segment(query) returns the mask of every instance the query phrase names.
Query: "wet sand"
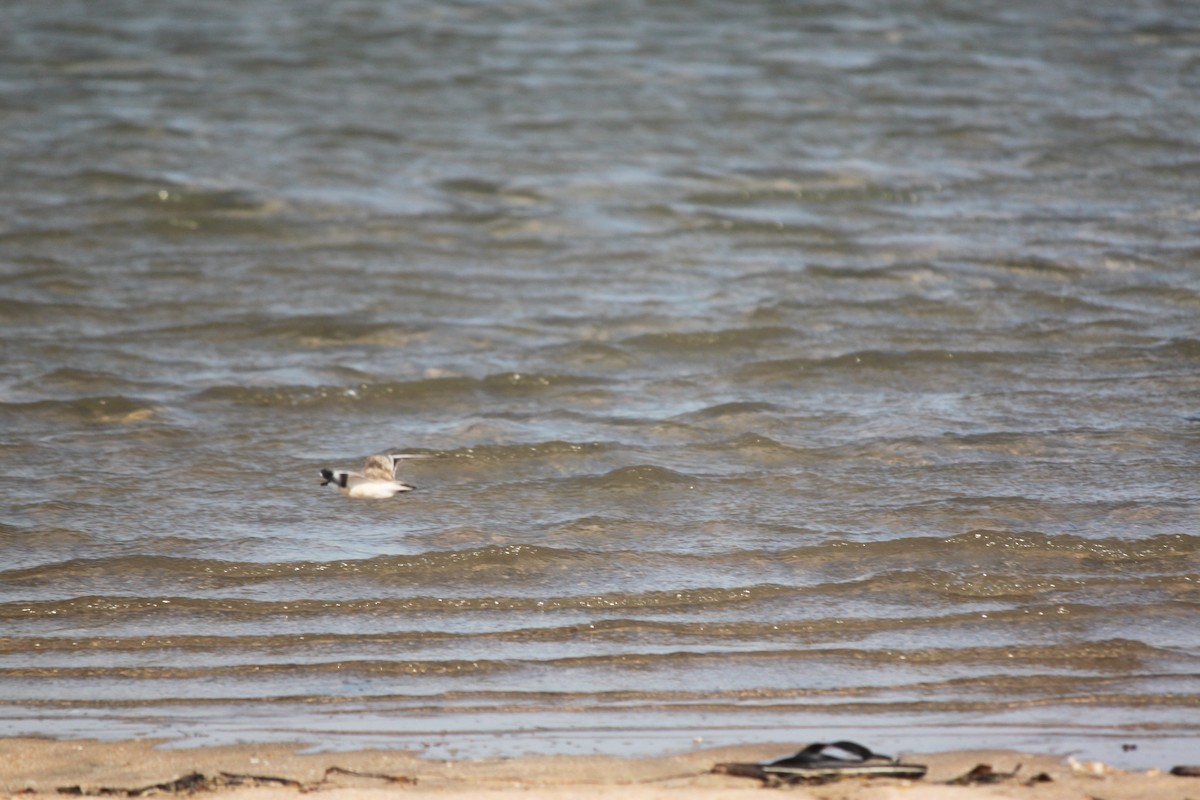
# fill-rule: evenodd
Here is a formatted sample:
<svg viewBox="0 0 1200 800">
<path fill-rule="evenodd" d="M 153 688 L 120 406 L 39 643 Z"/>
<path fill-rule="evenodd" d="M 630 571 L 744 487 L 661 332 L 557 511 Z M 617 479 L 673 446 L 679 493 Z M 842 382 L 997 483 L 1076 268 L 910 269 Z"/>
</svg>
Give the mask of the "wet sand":
<svg viewBox="0 0 1200 800">
<path fill-rule="evenodd" d="M 673 756 L 637 759 L 596 756 L 525 757 L 512 759 L 439 761 L 402 751 L 304 752 L 302 745 L 254 744 L 185 749 L 160 747 L 161 742 L 145 740 L 109 742 L 28 738 L 0 739 L 0 797 L 60 796 L 64 794 L 105 794 L 111 796 L 146 796 L 212 794 L 239 800 L 290 800 L 302 793 L 318 793 L 337 800 L 383 800 L 388 797 L 587 798 L 763 798 L 761 781 L 711 772 L 716 763 L 765 761 L 795 752 L 796 743 L 716 748 Z M 1003 750 L 903 754 L 903 761 L 928 765 L 928 775 L 917 781 L 882 778 L 854 778 L 821 785 L 790 786 L 777 789 L 792 795 L 827 800 L 1025 798 L 1040 800 L 1169 800 L 1200 799 L 1200 778 L 1170 775 L 1168 769 L 1124 772 L 1098 763 Z M 990 785 L 950 784 L 982 763 L 997 772 L 1017 774 Z"/>
</svg>

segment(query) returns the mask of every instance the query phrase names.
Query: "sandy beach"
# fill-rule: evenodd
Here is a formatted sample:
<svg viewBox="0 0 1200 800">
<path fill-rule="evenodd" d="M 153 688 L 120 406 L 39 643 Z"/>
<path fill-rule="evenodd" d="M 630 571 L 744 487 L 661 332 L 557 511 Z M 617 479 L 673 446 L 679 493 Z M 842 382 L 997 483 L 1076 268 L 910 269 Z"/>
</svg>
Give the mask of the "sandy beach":
<svg viewBox="0 0 1200 800">
<path fill-rule="evenodd" d="M 885 778 L 849 778 L 819 785 L 797 785 L 768 789 L 758 780 L 711 772 L 721 762 L 758 762 L 790 754 L 796 744 L 743 746 L 698 750 L 682 755 L 642 759 L 597 756 L 438 761 L 399 751 L 305 752 L 299 745 L 253 744 L 187 749 L 160 747 L 164 743 L 146 740 L 108 742 L 27 738 L 0 739 L 0 795 L 7 797 L 74 794 L 127 796 L 215 794 L 240 800 L 283 800 L 301 793 L 317 793 L 339 800 L 383 800 L 388 797 L 591 798 L 751 798 L 770 790 L 825 800 L 1035 798 L 1039 800 L 1179 800 L 1200 798 L 1200 778 L 1171 775 L 1170 767 L 1138 772 L 1118 771 L 1097 762 L 1066 760 L 1044 755 L 998 750 L 903 754 L 904 762 L 928 765 L 926 777 L 913 781 Z M 965 785 L 954 782 L 982 764 L 997 773 L 1015 773 L 992 783 Z"/>
</svg>

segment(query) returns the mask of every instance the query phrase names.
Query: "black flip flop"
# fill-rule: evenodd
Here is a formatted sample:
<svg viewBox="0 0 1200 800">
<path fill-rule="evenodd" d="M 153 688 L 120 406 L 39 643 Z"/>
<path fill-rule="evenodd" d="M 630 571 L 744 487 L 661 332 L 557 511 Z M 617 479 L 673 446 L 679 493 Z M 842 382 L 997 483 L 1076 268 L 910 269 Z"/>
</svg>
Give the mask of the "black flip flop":
<svg viewBox="0 0 1200 800">
<path fill-rule="evenodd" d="M 847 777 L 886 777 L 916 779 L 923 777 L 928 769 L 924 765 L 904 764 L 891 757 L 874 753 L 862 745 L 847 740 L 831 743 L 814 743 L 793 755 L 764 764 L 719 764 L 714 767 L 714 772 L 758 778 L 765 781 L 797 782 L 804 781 L 824 782 Z M 827 750 L 841 751 L 844 755 L 830 754 Z"/>
</svg>

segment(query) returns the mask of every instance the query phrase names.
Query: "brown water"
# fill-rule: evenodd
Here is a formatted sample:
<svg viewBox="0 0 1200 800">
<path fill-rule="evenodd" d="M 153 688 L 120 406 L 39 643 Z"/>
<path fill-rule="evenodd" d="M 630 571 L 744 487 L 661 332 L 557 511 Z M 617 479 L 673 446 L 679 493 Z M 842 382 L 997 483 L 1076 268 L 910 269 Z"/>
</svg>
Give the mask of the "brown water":
<svg viewBox="0 0 1200 800">
<path fill-rule="evenodd" d="M 185 744 L 288 738 L 321 747 L 414 746 L 436 755 L 671 751 L 702 744 L 856 738 L 876 747 L 1026 746 L 1147 767 L 1182 762 L 1200 741 L 1200 206 L 1200 10 L 1182 2 L 991 4 L 953 10 L 940 3 L 259 3 L 14 2 L 0 11 L 0 421 L 0 734 L 167 737 Z M 440 456 L 404 465 L 419 491 L 384 502 L 352 501 L 320 487 L 317 471 L 397 448 Z"/>
</svg>

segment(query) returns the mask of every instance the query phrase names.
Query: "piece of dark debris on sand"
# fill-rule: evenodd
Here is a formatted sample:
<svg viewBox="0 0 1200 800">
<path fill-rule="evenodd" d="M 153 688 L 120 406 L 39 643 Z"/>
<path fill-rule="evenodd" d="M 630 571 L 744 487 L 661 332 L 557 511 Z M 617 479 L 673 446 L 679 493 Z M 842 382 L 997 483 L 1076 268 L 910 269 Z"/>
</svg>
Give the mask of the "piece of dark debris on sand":
<svg viewBox="0 0 1200 800">
<path fill-rule="evenodd" d="M 282 777 L 221 772 L 213 776 L 207 776 L 198 772 L 193 772 L 171 781 L 139 787 L 101 787 L 86 789 L 79 785 L 61 787 L 57 788 L 58 794 L 86 796 L 122 796 L 134 798 L 162 794 L 192 794 L 215 791 L 227 788 L 265 786 L 271 785 L 292 787 L 301 792 L 314 790 L 328 783 L 332 775 L 343 775 L 384 781 L 389 783 L 416 784 L 416 779 L 408 776 L 360 772 L 335 766 L 327 768 L 319 781 L 308 783 Z"/>
<path fill-rule="evenodd" d="M 995 784 L 1013 778 L 1019 771 L 1022 765 L 1018 765 L 1012 772 L 1005 773 L 996 771 L 990 764 L 978 764 L 967 773 L 946 782 L 950 785 L 982 785 Z"/>
<path fill-rule="evenodd" d="M 998 772 L 989 764 L 976 764 L 976 766 L 966 773 L 947 782 L 948 785 L 986 785 L 995 784 L 1015 778 L 1023 765 L 1018 764 L 1011 772 Z M 1043 772 L 1033 776 L 1025 782 L 1027 786 L 1039 783 L 1051 782 L 1054 780 L 1048 774 Z"/>
</svg>

